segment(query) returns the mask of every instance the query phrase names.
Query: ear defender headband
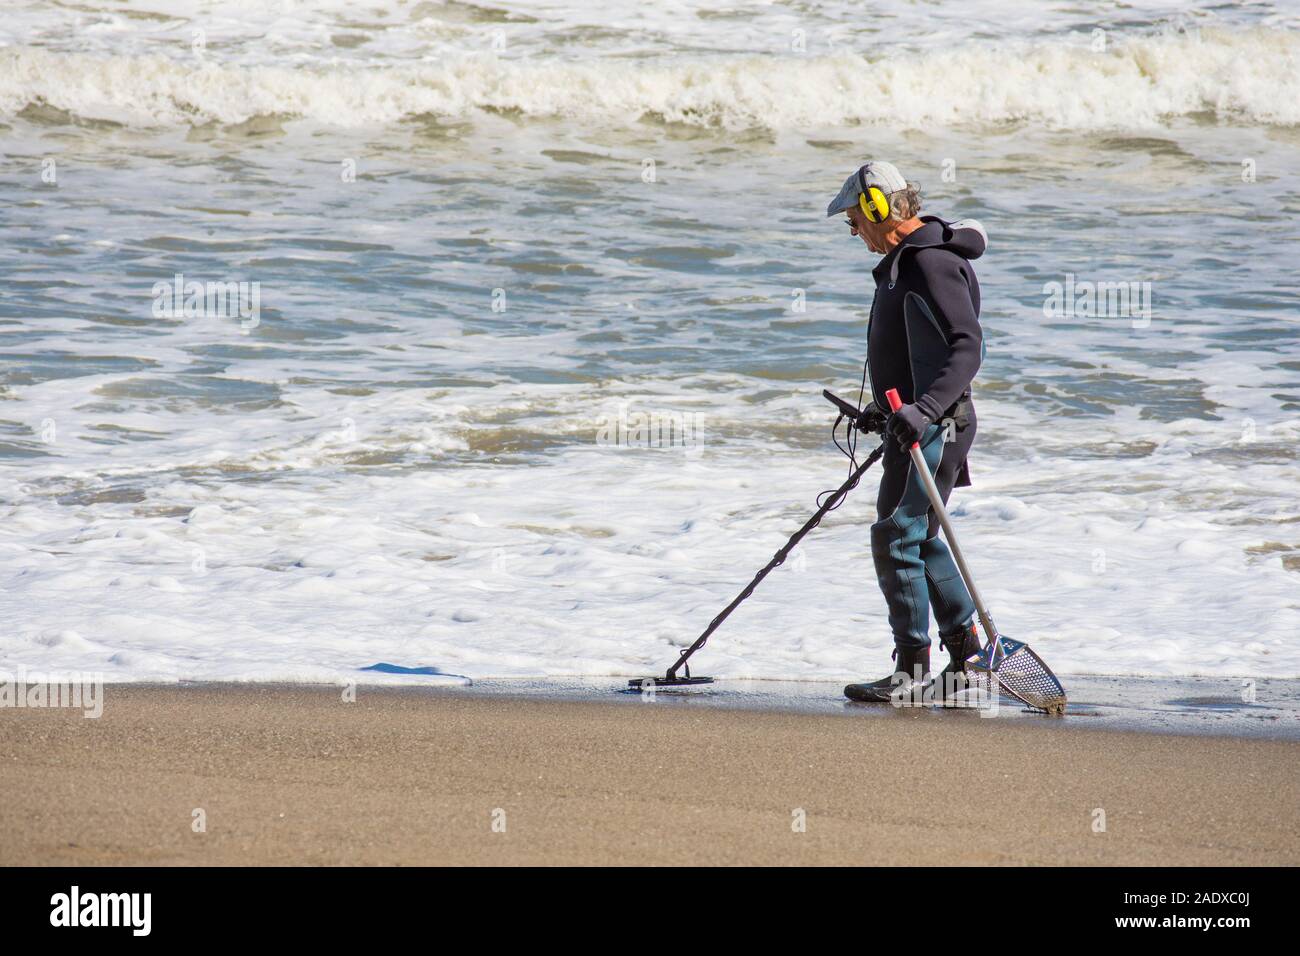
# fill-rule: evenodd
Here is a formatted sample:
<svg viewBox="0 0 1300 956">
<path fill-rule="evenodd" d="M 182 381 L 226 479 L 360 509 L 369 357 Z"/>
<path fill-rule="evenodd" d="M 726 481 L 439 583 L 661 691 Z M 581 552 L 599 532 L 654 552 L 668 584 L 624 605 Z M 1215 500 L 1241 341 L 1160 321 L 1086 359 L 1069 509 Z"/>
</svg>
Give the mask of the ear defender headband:
<svg viewBox="0 0 1300 956">
<path fill-rule="evenodd" d="M 887 200 L 883 192 L 875 186 L 871 186 L 866 183 L 865 171 L 869 166 L 863 166 L 858 171 L 858 177 L 860 188 L 858 199 L 859 206 L 869 222 L 876 223 L 882 222 L 890 215 L 890 208 Z"/>
</svg>

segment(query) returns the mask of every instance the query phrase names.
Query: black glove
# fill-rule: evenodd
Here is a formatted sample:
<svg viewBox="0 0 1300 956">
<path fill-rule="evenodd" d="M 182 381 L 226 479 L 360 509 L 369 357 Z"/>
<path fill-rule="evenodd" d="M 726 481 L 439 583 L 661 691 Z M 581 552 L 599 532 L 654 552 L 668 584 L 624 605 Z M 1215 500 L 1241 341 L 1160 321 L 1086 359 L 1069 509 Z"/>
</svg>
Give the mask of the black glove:
<svg viewBox="0 0 1300 956">
<path fill-rule="evenodd" d="M 860 411 L 856 424 L 858 429 L 865 432 L 884 435 L 889 417 L 889 414 L 881 410 L 874 401 L 869 401 L 865 407 Z"/>
<path fill-rule="evenodd" d="M 888 419 L 888 434 L 895 439 L 904 450 L 920 440 L 931 423 L 931 419 L 927 416 L 914 404 L 904 404 Z"/>
</svg>

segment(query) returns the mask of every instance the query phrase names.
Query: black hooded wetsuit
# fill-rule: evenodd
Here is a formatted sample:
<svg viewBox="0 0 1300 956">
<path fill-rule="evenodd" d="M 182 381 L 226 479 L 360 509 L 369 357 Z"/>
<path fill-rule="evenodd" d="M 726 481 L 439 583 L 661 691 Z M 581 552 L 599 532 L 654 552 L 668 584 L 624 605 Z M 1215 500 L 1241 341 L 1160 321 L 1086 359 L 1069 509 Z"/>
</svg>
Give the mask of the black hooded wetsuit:
<svg viewBox="0 0 1300 956">
<path fill-rule="evenodd" d="M 923 225 L 904 238 L 873 270 L 876 286 L 868 332 L 868 359 L 873 395 L 878 406 L 889 409 L 885 391 L 896 387 L 904 404 L 914 404 L 932 421 L 919 443 L 945 503 L 954 486 L 970 484 L 966 459 L 977 428 L 968 388 L 983 358 L 979 286 L 970 261 L 982 255 L 987 242 L 981 226 L 971 220 L 949 223 L 934 217 L 922 217 Z M 886 443 L 875 525 L 870 530 L 877 579 L 887 602 L 891 629 L 899 649 L 929 647 L 929 610 L 932 605 L 941 638 L 957 635 L 974 616 L 974 607 L 946 544 L 938 535 L 938 524 L 919 476 L 913 474 L 910 456 L 891 437 Z"/>
</svg>

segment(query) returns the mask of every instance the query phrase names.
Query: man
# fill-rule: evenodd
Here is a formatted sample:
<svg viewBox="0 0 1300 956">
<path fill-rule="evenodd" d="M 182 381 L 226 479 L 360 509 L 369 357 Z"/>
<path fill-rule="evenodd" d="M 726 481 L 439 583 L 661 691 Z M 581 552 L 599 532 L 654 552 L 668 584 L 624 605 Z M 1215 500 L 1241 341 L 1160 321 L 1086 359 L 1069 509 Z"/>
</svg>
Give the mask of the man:
<svg viewBox="0 0 1300 956">
<path fill-rule="evenodd" d="M 930 679 L 929 611 L 933 608 L 941 644 L 951 655 L 937 685 L 937 695 L 947 699 L 965 686 L 963 662 L 979 649 L 972 602 L 940 531 L 919 475 L 915 474 L 907 449 L 917 441 L 945 503 L 954 486 L 970 484 L 966 458 L 975 436 L 976 422 L 969 386 L 983 358 L 979 287 L 971 262 L 983 254 L 987 239 L 981 226 L 973 220 L 949 223 L 932 216 L 920 217 L 920 192 L 890 162 L 869 162 L 848 178 L 826 214 L 846 214 L 850 231 L 883 259 L 874 267 L 875 292 L 868 327 L 868 365 L 875 404 L 887 410 L 886 389 L 897 388 L 904 404 L 888 421 L 876 521 L 871 528 L 871 545 L 877 577 L 887 605 L 895 645 L 893 673 L 874 682 L 848 685 L 844 692 L 852 701 L 884 703 L 924 688 Z"/>
</svg>

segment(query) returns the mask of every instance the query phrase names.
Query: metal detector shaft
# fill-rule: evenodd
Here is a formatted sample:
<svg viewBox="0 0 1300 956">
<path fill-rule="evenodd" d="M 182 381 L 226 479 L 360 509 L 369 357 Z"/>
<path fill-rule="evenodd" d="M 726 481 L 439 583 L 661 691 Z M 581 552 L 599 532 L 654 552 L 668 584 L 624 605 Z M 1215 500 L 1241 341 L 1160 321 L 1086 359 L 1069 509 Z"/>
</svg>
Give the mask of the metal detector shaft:
<svg viewBox="0 0 1300 956">
<path fill-rule="evenodd" d="M 920 477 L 943 531 L 964 583 L 974 604 L 990 645 L 999 641 L 999 635 L 992 618 L 976 586 L 959 544 L 941 495 L 933 479 L 918 442 L 913 442 L 909 450 L 914 467 Z M 885 392 L 892 411 L 897 412 L 903 404 L 897 389 L 890 389 Z"/>
<path fill-rule="evenodd" d="M 881 457 L 885 447 L 883 443 L 872 453 L 826 501 L 809 520 L 796 532 L 765 567 L 760 570 L 745 588 L 709 625 L 690 647 L 681 652 L 678 661 L 667 671 L 666 678 L 673 679 L 678 669 L 684 665 L 689 657 L 703 646 L 711 635 L 742 602 L 747 599 L 770 571 L 782 564 L 788 555 L 807 534 L 818 525 L 821 519 L 831 510 L 856 486 L 867 469 Z"/>
</svg>

